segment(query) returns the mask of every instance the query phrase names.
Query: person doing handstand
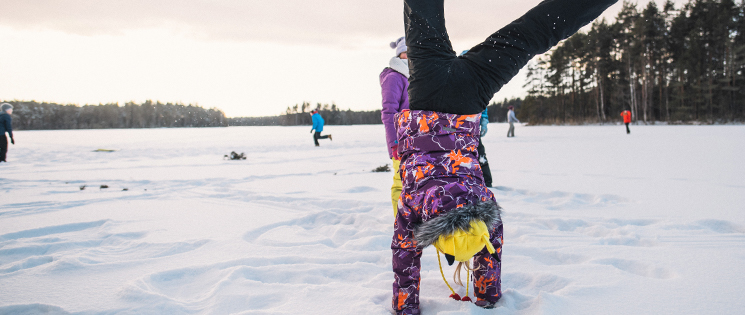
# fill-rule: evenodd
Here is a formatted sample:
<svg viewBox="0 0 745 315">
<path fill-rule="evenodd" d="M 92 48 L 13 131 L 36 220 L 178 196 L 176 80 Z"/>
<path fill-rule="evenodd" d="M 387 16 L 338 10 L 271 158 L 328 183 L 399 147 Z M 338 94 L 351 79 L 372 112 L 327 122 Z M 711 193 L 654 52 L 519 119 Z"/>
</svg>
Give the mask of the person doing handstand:
<svg viewBox="0 0 745 315">
<path fill-rule="evenodd" d="M 409 61 L 410 73 L 408 90 L 410 109 L 396 115 L 398 154 L 401 161 L 402 194 L 399 201 L 391 249 L 394 275 L 392 305 L 396 314 L 419 314 L 420 260 L 423 248 L 431 245 L 444 254 L 450 264 L 457 260 L 474 272 L 467 278 L 474 286 L 475 305 L 485 308 L 493 308 L 501 297 L 501 273 L 502 225 L 499 207 L 492 192 L 486 186 L 478 162 L 479 128 L 480 114 L 497 91 L 514 77 L 533 56 L 543 53 L 593 20 L 618 0 L 546 0 L 459 57 L 453 50 L 445 27 L 444 0 L 404 0 L 405 35 Z M 467 284 L 466 296 L 462 298 L 453 291 L 452 298 L 469 301 Z M 467 262 L 473 258 L 473 269 Z"/>
</svg>

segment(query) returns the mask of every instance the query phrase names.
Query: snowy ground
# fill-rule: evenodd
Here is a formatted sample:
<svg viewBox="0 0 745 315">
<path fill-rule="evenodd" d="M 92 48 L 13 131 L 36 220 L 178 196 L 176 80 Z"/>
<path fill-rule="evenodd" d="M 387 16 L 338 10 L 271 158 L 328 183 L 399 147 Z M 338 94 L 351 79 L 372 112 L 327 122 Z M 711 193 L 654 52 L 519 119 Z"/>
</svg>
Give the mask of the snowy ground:
<svg viewBox="0 0 745 315">
<path fill-rule="evenodd" d="M 370 170 L 387 162 L 382 126 L 326 126 L 335 139 L 314 148 L 308 127 L 243 127 L 192 129 L 18 131 L 7 162 L 0 165 L 0 314 L 389 314 L 392 277 L 389 248 L 393 218 L 388 194 L 392 173 L 374 173 Z M 432 249 L 424 250 L 420 308 L 426 314 L 745 314 L 745 177 L 745 126 L 631 126 L 632 134 L 626 136 L 624 126 L 517 127 L 516 138 L 507 139 L 505 124 L 492 124 L 484 140 L 494 176 L 495 193 L 504 210 L 503 298 L 495 310 L 481 310 L 472 304 L 450 300 Z M 225 161 L 221 157 L 233 150 L 248 153 L 245 161 Z M 118 150 L 110 153 L 91 151 L 101 148 Z"/>
</svg>

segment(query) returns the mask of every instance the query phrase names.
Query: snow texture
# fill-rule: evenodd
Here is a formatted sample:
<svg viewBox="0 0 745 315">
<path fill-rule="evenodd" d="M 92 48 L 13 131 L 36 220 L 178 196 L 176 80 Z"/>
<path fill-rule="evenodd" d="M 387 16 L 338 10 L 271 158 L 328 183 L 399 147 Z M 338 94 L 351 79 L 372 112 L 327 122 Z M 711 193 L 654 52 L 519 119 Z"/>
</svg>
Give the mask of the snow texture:
<svg viewBox="0 0 745 315">
<path fill-rule="evenodd" d="M 365 126 L 327 126 L 334 139 L 315 148 L 306 127 L 244 127 L 184 129 L 17 131 L 6 162 L 0 165 L 0 314 L 390 314 L 392 276 L 390 245 L 393 221 L 389 190 L 392 174 L 371 172 L 373 168 L 389 163 L 382 124 Z M 494 177 L 494 192 L 501 207 L 504 230 L 502 299 L 493 310 L 483 310 L 470 303 L 454 301 L 439 274 L 434 248 L 426 248 L 422 260 L 421 306 L 423 314 L 744 314 L 745 263 L 745 126 L 632 126 L 628 136 L 623 126 L 533 127 L 517 126 L 516 138 L 505 138 L 507 124 L 492 124 L 484 141 Z M 247 161 L 222 160 L 231 151 L 247 153 Z M 449 277 L 454 267 L 442 266 Z M 97 149 L 116 149 L 112 152 L 92 152 Z M 465 287 L 455 288 L 463 296 Z"/>
</svg>

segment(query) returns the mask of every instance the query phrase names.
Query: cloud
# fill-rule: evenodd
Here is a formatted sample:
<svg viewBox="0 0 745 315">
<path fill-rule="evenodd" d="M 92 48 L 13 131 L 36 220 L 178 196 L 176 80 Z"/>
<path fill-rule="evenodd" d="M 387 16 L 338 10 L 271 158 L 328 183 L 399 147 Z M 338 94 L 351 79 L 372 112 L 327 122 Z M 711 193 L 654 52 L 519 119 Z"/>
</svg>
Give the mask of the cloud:
<svg viewBox="0 0 745 315">
<path fill-rule="evenodd" d="M 157 28 L 165 28 L 177 33 L 205 40 L 250 41 L 260 41 L 287 44 L 309 44 L 347 46 L 357 46 L 367 41 L 392 40 L 403 34 L 403 0 L 246 0 L 23 0 L 3 0 L 0 4 L 0 24 L 16 28 L 29 29 L 51 29 L 79 35 L 117 35 L 127 30 Z M 455 40 L 480 40 L 516 18 L 541 0 L 518 1 L 463 0 L 445 2 L 450 36 Z"/>
<path fill-rule="evenodd" d="M 403 34 L 403 0 L 159 0 L 2 0 L 0 4 L 0 25 L 26 29 L 50 29 L 81 35 L 117 35 L 126 30 L 138 29 L 165 28 L 177 33 L 202 40 L 255 41 L 305 45 L 310 44 L 344 46 L 358 46 L 370 41 L 392 40 Z M 500 1 L 488 0 L 445 1 L 449 33 L 452 41 L 470 41 L 474 44 L 515 19 L 542 0 Z M 612 18 L 620 7 L 620 3 L 615 5 L 604 16 Z M 643 0 L 637 5 L 641 8 L 648 2 Z M 686 0 L 675 0 L 679 5 Z"/>
<path fill-rule="evenodd" d="M 83 0 L 5 0 L 0 3 L 0 24 L 17 28 L 37 28 L 57 30 L 80 35 L 116 35 L 125 30 L 156 28 L 165 28 L 205 40 L 266 41 L 282 43 L 301 43 L 342 44 L 346 41 L 368 37 L 394 37 L 403 30 L 402 13 L 402 1 L 381 0 L 373 1 L 326 0 L 309 1 L 305 0 L 255 0 L 245 1 L 229 0 L 225 1 L 203 0 L 105 0 L 101 1 Z"/>
</svg>

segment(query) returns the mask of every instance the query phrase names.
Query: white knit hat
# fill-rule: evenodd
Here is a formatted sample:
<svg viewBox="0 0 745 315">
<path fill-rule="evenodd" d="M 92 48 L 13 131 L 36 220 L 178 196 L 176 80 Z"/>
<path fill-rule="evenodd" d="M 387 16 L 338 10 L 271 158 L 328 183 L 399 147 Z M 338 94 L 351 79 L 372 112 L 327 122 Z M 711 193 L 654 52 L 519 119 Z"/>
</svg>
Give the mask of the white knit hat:
<svg viewBox="0 0 745 315">
<path fill-rule="evenodd" d="M 390 47 L 395 49 L 396 51 L 396 56 L 400 56 L 399 55 L 404 52 L 407 52 L 407 48 L 406 44 L 405 37 L 401 37 L 395 41 L 390 43 Z"/>
</svg>

